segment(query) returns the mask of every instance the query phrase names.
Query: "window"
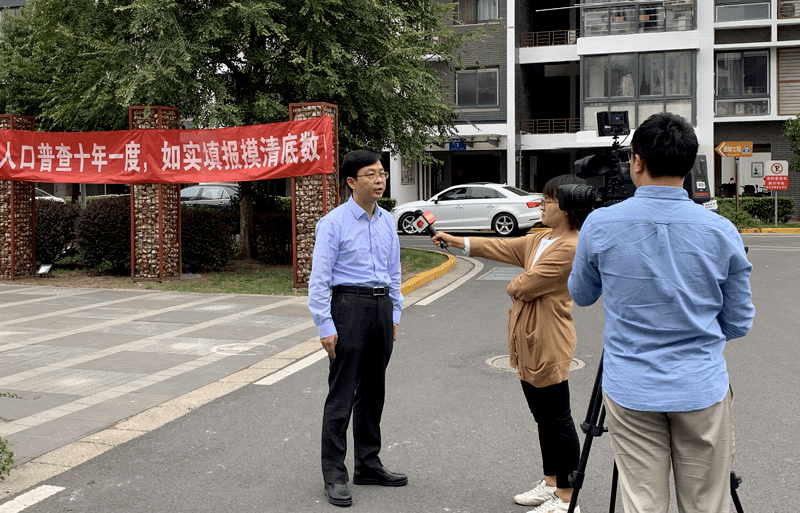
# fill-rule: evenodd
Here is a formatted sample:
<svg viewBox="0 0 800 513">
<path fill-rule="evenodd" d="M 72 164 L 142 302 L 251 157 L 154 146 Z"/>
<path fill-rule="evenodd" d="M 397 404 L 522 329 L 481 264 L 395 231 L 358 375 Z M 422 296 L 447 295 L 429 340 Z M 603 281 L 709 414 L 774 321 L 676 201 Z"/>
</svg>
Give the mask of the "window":
<svg viewBox="0 0 800 513">
<path fill-rule="evenodd" d="M 716 55 L 716 117 L 734 116 L 764 115 L 769 114 L 769 50 L 745 52 L 721 52 Z"/>
<path fill-rule="evenodd" d="M 498 0 L 458 0 L 458 19 L 464 23 L 471 24 L 492 21 L 499 17 L 498 8 Z"/>
<path fill-rule="evenodd" d="M 627 111 L 631 126 L 636 126 L 652 114 L 666 111 L 681 115 L 692 123 L 694 119 L 693 101 L 695 66 L 693 51 L 677 51 L 634 54 L 621 54 L 587 57 L 583 59 L 583 130 L 596 130 L 596 112 L 607 111 Z"/>
<path fill-rule="evenodd" d="M 499 192 L 493 189 L 485 187 L 472 187 L 468 190 L 470 191 L 469 196 L 470 199 L 491 199 L 504 198 L 504 196 Z"/>
<path fill-rule="evenodd" d="M 582 33 L 584 37 L 593 36 L 691 30 L 693 29 L 694 6 L 693 0 L 667 0 L 655 3 L 635 3 L 631 1 L 620 0 L 615 2 L 614 6 L 585 8 L 582 10 L 583 28 Z M 589 2 L 595 6 L 604 2 Z"/>
<path fill-rule="evenodd" d="M 759 0 L 716 0 L 716 22 L 734 22 L 750 20 L 769 19 L 770 15 L 771 6 L 769 1 Z"/>
<path fill-rule="evenodd" d="M 439 201 L 447 201 L 461 199 L 466 199 L 468 196 L 467 188 L 463 187 L 451 189 L 445 192 L 440 196 L 438 198 Z"/>
<path fill-rule="evenodd" d="M 476 108 L 483 107 L 496 107 L 498 104 L 498 69 L 478 69 L 476 70 L 465 70 L 457 72 L 456 83 L 456 101 L 459 106 Z"/>
</svg>

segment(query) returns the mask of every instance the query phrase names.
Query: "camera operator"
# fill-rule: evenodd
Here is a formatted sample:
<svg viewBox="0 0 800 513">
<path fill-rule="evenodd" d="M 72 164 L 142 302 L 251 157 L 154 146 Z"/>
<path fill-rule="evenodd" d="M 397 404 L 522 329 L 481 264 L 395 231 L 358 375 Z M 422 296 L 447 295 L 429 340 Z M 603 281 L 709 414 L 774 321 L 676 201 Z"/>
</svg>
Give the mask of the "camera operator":
<svg viewBox="0 0 800 513">
<path fill-rule="evenodd" d="M 682 185 L 694 162 L 699 145 L 692 126 L 678 115 L 663 113 L 652 115 L 637 128 L 631 140 L 630 173 L 637 188 L 634 196 L 620 203 L 591 212 L 580 234 L 568 289 L 578 306 L 592 305 L 603 293 L 605 314 L 602 390 L 607 422 L 620 478 L 625 513 L 664 512 L 669 507 L 669 471 L 673 470 L 679 512 L 726 513 L 730 511 L 730 476 L 733 451 L 732 396 L 723 351 L 726 341 L 745 335 L 751 327 L 754 314 L 749 283 L 751 270 L 740 235 L 728 220 L 691 201 Z"/>
<path fill-rule="evenodd" d="M 506 289 L 513 300 L 509 322 L 510 365 L 516 368 L 527 403 L 537 425 L 542 458 L 543 477 L 535 482 L 533 488 L 514 497 L 516 503 L 528 506 L 539 506 L 529 513 L 551 513 L 566 512 L 573 492 L 568 476 L 578 467 L 580 446 L 571 412 L 568 385 L 569 367 L 574 355 L 576 337 L 571 313 L 572 302 L 567 289 L 567 282 L 574 256 L 580 226 L 588 213 L 587 209 L 563 210 L 559 207 L 558 189 L 561 184 L 584 184 L 584 180 L 573 175 L 562 175 L 549 180 L 542 189 L 545 200 L 542 211 L 542 221 L 550 230 L 514 239 L 499 239 L 476 237 L 462 238 L 440 231 L 432 237 L 435 245 L 442 239 L 450 246 L 465 250 L 468 255 L 489 259 L 522 267 L 524 272 L 515 277 Z M 580 513 L 580 507 L 573 510 Z"/>
</svg>

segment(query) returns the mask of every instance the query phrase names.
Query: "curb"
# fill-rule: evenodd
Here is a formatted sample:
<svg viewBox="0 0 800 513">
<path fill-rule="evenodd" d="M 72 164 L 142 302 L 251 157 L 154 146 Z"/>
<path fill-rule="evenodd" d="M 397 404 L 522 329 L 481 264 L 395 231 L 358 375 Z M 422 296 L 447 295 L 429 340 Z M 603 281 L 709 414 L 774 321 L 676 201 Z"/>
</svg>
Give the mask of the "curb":
<svg viewBox="0 0 800 513">
<path fill-rule="evenodd" d="M 740 230 L 740 233 L 800 233 L 800 228 L 751 228 Z"/>
<path fill-rule="evenodd" d="M 443 275 L 452 270 L 456 263 L 456 259 L 453 255 L 447 254 L 447 261 L 435 268 L 418 274 L 408 280 L 401 285 L 401 293 L 405 295 L 419 288 L 425 284 Z M 435 253 L 439 253 L 439 252 L 432 250 L 422 250 Z"/>
</svg>

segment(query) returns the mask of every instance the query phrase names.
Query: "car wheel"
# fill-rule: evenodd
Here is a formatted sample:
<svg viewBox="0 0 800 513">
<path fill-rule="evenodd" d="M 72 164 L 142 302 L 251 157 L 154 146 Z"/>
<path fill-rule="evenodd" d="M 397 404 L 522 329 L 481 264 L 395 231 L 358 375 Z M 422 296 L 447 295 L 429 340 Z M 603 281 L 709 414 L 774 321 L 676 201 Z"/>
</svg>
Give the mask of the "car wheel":
<svg viewBox="0 0 800 513">
<path fill-rule="evenodd" d="M 492 222 L 492 228 L 498 236 L 511 236 L 517 231 L 517 221 L 513 215 L 505 213 L 496 215 Z"/>
<path fill-rule="evenodd" d="M 399 228 L 404 234 L 409 235 L 416 234 L 417 231 L 413 223 L 415 218 L 413 214 L 408 213 L 403 215 L 402 215 L 399 221 Z"/>
</svg>

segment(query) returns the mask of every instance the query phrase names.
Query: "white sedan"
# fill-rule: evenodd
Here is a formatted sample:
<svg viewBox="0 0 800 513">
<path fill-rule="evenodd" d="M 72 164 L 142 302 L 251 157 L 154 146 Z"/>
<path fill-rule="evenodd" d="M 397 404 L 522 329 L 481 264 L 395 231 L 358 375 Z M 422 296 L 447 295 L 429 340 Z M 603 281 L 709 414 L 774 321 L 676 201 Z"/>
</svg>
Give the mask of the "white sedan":
<svg viewBox="0 0 800 513">
<path fill-rule="evenodd" d="M 541 221 L 541 205 L 544 199 L 541 193 L 531 193 L 512 186 L 490 183 L 479 182 L 453 186 L 437 194 L 425 201 L 416 201 L 400 205 L 391 210 L 398 230 L 406 234 L 418 233 L 413 225 L 416 211 L 429 211 L 436 217 L 435 229 L 446 231 L 485 230 L 491 229 L 501 236 L 509 236 L 521 231 L 526 231 Z"/>
</svg>

